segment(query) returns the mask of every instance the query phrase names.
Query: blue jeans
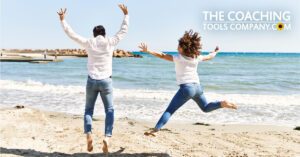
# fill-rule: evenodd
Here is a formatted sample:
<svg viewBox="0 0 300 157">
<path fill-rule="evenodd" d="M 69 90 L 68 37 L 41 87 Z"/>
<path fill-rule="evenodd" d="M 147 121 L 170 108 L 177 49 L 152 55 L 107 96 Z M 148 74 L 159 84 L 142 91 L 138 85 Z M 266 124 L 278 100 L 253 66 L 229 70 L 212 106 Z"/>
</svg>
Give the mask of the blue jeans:
<svg viewBox="0 0 300 157">
<path fill-rule="evenodd" d="M 189 83 L 187 84 L 182 84 L 181 83 L 180 88 L 173 98 L 166 110 L 163 114 L 158 122 L 155 127 L 155 130 L 160 130 L 167 122 L 173 113 L 189 100 L 192 99 L 195 101 L 203 112 L 210 112 L 219 108 L 221 108 L 221 102 L 219 101 L 207 103 L 205 96 L 204 96 L 202 88 L 200 84 L 194 83 Z"/>
<path fill-rule="evenodd" d="M 84 133 L 91 133 L 92 127 L 92 120 L 94 109 L 95 104 L 98 94 L 100 93 L 101 98 L 104 105 L 106 117 L 105 118 L 105 136 L 112 136 L 112 132 L 113 128 L 114 118 L 113 97 L 112 79 L 110 78 L 105 79 L 101 80 L 95 80 L 89 77 L 88 78 L 86 88 L 86 101 L 84 117 Z"/>
</svg>

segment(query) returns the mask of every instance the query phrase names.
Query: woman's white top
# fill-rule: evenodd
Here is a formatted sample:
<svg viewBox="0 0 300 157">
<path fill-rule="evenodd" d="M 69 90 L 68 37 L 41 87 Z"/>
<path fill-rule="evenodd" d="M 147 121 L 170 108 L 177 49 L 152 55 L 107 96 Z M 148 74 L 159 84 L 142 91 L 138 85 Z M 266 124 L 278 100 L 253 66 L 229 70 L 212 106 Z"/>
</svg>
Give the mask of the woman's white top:
<svg viewBox="0 0 300 157">
<path fill-rule="evenodd" d="M 173 60 L 175 64 L 176 80 L 178 85 L 182 84 L 191 83 L 196 83 L 200 84 L 200 82 L 197 71 L 198 63 L 202 61 L 202 56 L 198 56 L 197 58 L 193 58 L 181 55 L 182 54 L 176 54 L 178 55 L 173 55 Z"/>
</svg>

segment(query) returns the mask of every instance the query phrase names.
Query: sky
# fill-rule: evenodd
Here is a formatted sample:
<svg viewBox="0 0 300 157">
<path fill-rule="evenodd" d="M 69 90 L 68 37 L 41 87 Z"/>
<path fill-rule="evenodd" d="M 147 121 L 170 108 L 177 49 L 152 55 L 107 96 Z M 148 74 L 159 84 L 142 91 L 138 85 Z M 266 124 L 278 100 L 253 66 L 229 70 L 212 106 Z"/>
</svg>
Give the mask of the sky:
<svg viewBox="0 0 300 157">
<path fill-rule="evenodd" d="M 146 0 L 91 0 L 87 1 L 79 0 L 54 0 L 48 1 L 28 0 L 24 1 L 20 0 L 1 0 L 0 29 L 0 47 L 5 49 L 20 48 L 29 48 L 33 49 L 46 48 L 52 49 L 59 48 L 81 48 L 66 36 L 61 27 L 58 16 L 56 12 L 61 8 L 67 8 L 66 20 L 77 33 L 87 38 L 91 38 L 93 27 L 100 24 L 105 27 L 108 36 L 114 35 L 119 29 L 123 18 L 123 14 L 117 5 L 123 3 L 128 6 L 130 21 L 129 31 L 126 37 L 120 43 L 116 48 L 134 51 L 138 50 L 137 45 L 141 42 L 146 42 L 151 50 L 168 51 L 175 51 L 177 48 L 178 40 L 183 34 L 185 30 L 192 29 L 200 33 L 202 39 L 203 51 L 212 51 L 217 44 L 222 51 L 233 52 L 231 51 L 246 52 L 300 52 L 299 48 L 300 30 L 300 6 L 298 0 L 291 0 L 287 1 L 281 0 L 254 0 L 250 1 L 232 0 Z M 202 11 L 219 11 L 222 10 L 232 10 L 236 11 L 240 10 L 244 11 L 251 10 L 278 10 L 290 11 L 292 16 L 292 29 L 288 31 L 208 31 L 203 29 L 202 25 L 204 21 Z"/>
</svg>

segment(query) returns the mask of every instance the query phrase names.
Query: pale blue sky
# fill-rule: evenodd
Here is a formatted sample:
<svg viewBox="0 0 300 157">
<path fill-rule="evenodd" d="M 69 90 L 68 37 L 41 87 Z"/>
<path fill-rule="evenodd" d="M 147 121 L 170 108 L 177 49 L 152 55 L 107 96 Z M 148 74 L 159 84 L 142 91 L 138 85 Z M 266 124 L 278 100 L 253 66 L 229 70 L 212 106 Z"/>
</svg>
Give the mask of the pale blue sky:
<svg viewBox="0 0 300 157">
<path fill-rule="evenodd" d="M 85 37 L 92 37 L 92 30 L 95 25 L 103 24 L 106 29 L 108 35 L 112 35 L 119 29 L 123 16 L 116 4 L 124 3 L 128 6 L 130 17 L 130 25 L 129 32 L 125 39 L 118 46 L 118 48 L 129 50 L 137 50 L 137 44 L 142 41 L 148 43 L 149 47 L 155 50 L 160 50 L 171 51 L 176 50 L 178 38 L 182 35 L 185 30 L 192 29 L 199 31 L 202 37 L 203 49 L 205 51 L 214 49 L 215 45 L 219 45 L 222 51 L 244 51 L 271 52 L 299 52 L 300 29 L 300 6 L 299 1 L 295 0 L 283 1 L 285 0 L 254 0 L 250 1 L 232 0 L 134 0 L 91 0 L 87 1 L 79 0 L 54 0 L 48 1 L 28 0 L 24 1 L 20 0 L 1 0 L 1 39 L 0 48 L 79 48 L 79 46 L 68 38 L 62 30 L 56 11 L 61 7 L 66 7 L 68 10 L 66 19 L 76 32 Z M 206 10 L 287 10 L 292 12 L 292 31 L 280 31 L 266 32 L 257 31 L 251 32 L 234 32 L 230 31 L 222 32 L 202 31 L 202 11 Z"/>
</svg>

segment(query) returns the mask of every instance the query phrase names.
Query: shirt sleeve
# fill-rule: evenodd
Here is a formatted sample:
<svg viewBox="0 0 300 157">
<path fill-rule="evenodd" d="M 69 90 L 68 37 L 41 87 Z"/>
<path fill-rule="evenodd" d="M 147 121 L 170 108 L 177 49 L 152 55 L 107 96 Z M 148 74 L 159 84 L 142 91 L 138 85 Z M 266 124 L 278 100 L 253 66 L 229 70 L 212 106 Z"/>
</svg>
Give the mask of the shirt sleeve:
<svg viewBox="0 0 300 157">
<path fill-rule="evenodd" d="M 203 56 L 201 55 L 199 55 L 197 59 L 198 59 L 198 62 L 202 62 L 203 60 Z"/>
<path fill-rule="evenodd" d="M 173 60 L 174 62 L 178 61 L 179 57 L 179 55 L 177 54 L 173 55 L 172 54 Z"/>
<path fill-rule="evenodd" d="M 114 36 L 110 38 L 110 44 L 112 45 L 116 45 L 118 44 L 120 40 L 122 40 L 127 33 L 128 32 L 129 20 L 129 15 L 125 15 L 125 16 L 120 29 Z"/>
<path fill-rule="evenodd" d="M 79 35 L 73 31 L 73 30 L 65 20 L 64 20 L 60 22 L 62 23 L 61 24 L 63 28 L 63 29 L 68 36 L 73 40 L 83 47 L 87 47 L 88 45 L 88 40 L 85 38 Z"/>
</svg>

